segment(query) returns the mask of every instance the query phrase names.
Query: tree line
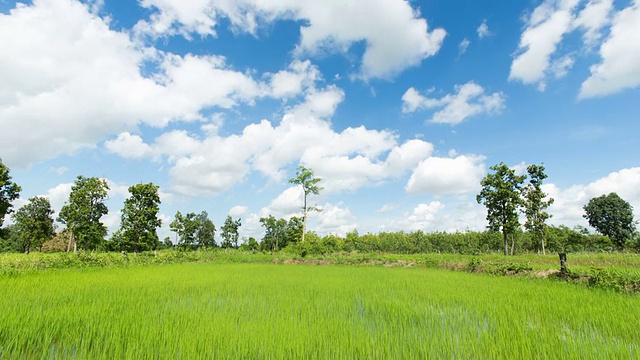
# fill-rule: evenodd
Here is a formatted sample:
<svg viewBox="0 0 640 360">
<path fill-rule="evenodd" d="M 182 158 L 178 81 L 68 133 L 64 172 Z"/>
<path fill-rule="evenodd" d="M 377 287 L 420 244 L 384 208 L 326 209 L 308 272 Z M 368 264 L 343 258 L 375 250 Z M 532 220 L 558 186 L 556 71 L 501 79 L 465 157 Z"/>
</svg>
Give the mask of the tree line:
<svg viewBox="0 0 640 360">
<path fill-rule="evenodd" d="M 515 234 L 522 229 L 519 215 L 523 214 L 525 218 L 524 227 L 532 238 L 538 243 L 543 254 L 545 253 L 545 236 L 548 228 L 546 221 L 552 216 L 545 210 L 555 201 L 542 191 L 543 182 L 547 177 L 544 166 L 532 164 L 527 167 L 527 175 L 517 175 L 514 170 L 502 162 L 490 167 L 491 172 L 484 177 L 481 182 L 482 189 L 476 198 L 477 202 L 485 205 L 487 212 L 488 229 L 492 231 L 500 231 L 503 239 L 503 249 L 504 255 L 513 254 L 515 250 Z M 615 193 L 611 193 L 591 199 L 583 208 L 585 212 L 583 216 L 600 234 L 607 236 L 618 250 L 622 250 L 631 245 L 636 235 L 636 230 L 632 206 Z M 528 176 L 529 182 L 524 184 Z M 509 250 L 509 239 L 511 243 Z"/>
<path fill-rule="evenodd" d="M 317 195 L 323 189 L 319 185 L 321 179 L 315 177 L 312 169 L 299 166 L 294 177 L 288 181 L 301 186 L 304 193 L 302 217 L 279 219 L 271 215 L 259 219 L 265 233 L 259 241 L 252 237 L 240 239 L 239 232 L 243 220 L 228 216 L 219 230 L 220 244 L 214 239 L 218 230 L 205 211 L 182 214 L 179 210 L 168 227 L 176 236 L 159 241 L 157 229 L 163 225 L 159 215 L 160 198 L 158 186 L 152 183 L 131 185 L 128 190 L 130 195 L 123 203 L 120 228 L 107 239 L 107 228 L 101 220 L 109 211 L 105 203 L 110 187 L 105 180 L 94 177 L 78 176 L 71 189 L 69 197 L 55 220 L 49 201 L 46 197 L 32 197 L 20 208 L 14 211 L 12 202 L 19 198 L 21 187 L 13 182 L 8 169 L 0 159 L 0 251 L 28 252 L 35 250 L 57 250 L 61 251 L 92 250 L 137 252 L 172 247 L 184 250 L 202 249 L 218 247 L 270 252 L 285 250 L 306 253 L 323 253 L 337 251 L 372 251 L 406 253 L 433 252 L 473 253 L 503 251 L 505 255 L 520 251 L 590 251 L 632 248 L 640 249 L 635 227 L 632 206 L 614 193 L 593 198 L 584 207 L 584 217 L 601 235 L 591 235 L 585 228 L 550 227 L 545 222 L 552 216 L 545 210 L 554 202 L 542 190 L 542 185 L 547 176 L 543 165 L 529 165 L 526 175 L 519 175 L 503 163 L 490 167 L 492 171 L 481 181 L 482 189 L 475 199 L 487 207 L 487 230 L 479 232 L 470 231 L 453 233 L 395 232 L 359 235 L 355 229 L 344 237 L 329 235 L 322 238 L 305 227 L 309 211 L 320 211 L 317 207 L 308 205 L 307 198 L 310 194 Z M 13 225 L 2 227 L 5 215 L 11 215 Z M 65 225 L 64 229 L 57 231 L 55 221 Z M 527 220 L 520 225 L 520 213 Z"/>
</svg>

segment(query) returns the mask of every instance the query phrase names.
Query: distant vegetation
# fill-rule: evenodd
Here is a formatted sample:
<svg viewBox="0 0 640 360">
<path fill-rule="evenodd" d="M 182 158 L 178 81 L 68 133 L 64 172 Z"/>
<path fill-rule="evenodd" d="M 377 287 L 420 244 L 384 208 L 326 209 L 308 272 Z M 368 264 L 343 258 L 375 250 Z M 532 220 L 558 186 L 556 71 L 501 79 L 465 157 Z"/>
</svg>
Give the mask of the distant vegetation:
<svg viewBox="0 0 640 360">
<path fill-rule="evenodd" d="M 314 176 L 313 170 L 300 166 L 290 182 L 301 186 L 304 192 L 301 217 L 278 219 L 271 215 L 259 219 L 265 231 L 261 239 L 239 237 L 242 220 L 229 216 L 218 229 L 206 212 L 189 212 L 184 215 L 178 211 L 169 226 L 176 238 L 158 239 L 157 229 L 162 223 L 158 216 L 160 201 L 158 194 L 159 187 L 151 183 L 132 185 L 121 212 L 121 228 L 106 239 L 107 229 L 100 219 L 109 211 L 105 203 L 109 187 L 105 180 L 78 176 L 68 199 L 56 220 L 66 226 L 56 232 L 52 210 L 47 198 L 35 197 L 15 212 L 11 203 L 18 198 L 21 188 L 12 181 L 8 168 L 0 160 L 0 226 L 6 214 L 12 216 L 13 224 L 0 228 L 0 252 L 20 252 L 43 251 L 48 252 L 77 250 L 130 252 L 153 251 L 175 247 L 182 251 L 220 247 L 272 253 L 282 251 L 304 256 L 340 252 L 374 252 L 408 254 L 429 253 L 481 254 L 501 251 L 505 254 L 590 251 L 640 250 L 640 245 L 631 205 L 614 193 L 592 199 L 585 206 L 585 217 L 600 234 L 592 234 L 583 227 L 548 226 L 545 221 L 553 216 L 545 211 L 554 202 L 541 189 L 542 181 L 547 178 L 542 165 L 530 165 L 527 169 L 528 175 L 518 175 L 503 163 L 491 167 L 492 172 L 481 181 L 482 189 L 476 200 L 487 207 L 488 230 L 448 233 L 442 232 L 404 231 L 360 234 L 356 229 L 345 236 L 329 235 L 321 237 L 306 228 L 307 212 L 320 210 L 307 203 L 307 196 L 319 193 L 321 179 Z M 519 221 L 520 213 L 527 219 L 523 225 Z M 216 241 L 216 230 L 222 240 Z"/>
</svg>

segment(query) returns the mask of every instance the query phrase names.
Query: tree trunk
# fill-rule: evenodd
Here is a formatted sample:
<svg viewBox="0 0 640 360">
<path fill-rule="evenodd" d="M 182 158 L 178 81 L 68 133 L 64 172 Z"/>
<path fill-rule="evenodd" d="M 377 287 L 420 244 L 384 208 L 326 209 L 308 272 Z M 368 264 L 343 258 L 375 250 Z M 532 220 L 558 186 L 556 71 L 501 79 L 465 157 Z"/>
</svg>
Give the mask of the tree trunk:
<svg viewBox="0 0 640 360">
<path fill-rule="evenodd" d="M 73 239 L 73 234 L 70 230 L 69 235 L 69 240 L 68 245 L 67 252 L 70 252 L 71 248 L 71 246 Z"/>
<path fill-rule="evenodd" d="M 307 217 L 306 208 L 305 211 L 303 215 L 303 224 L 302 233 L 301 242 L 304 243 L 305 239 L 306 225 L 306 221 Z"/>
<path fill-rule="evenodd" d="M 305 240 L 306 225 L 307 215 L 307 194 L 305 190 L 304 198 L 303 217 L 303 225 L 301 241 L 303 244 Z"/>
<path fill-rule="evenodd" d="M 515 244 L 514 238 L 514 234 L 511 234 L 511 256 L 515 255 L 514 254 Z"/>
<path fill-rule="evenodd" d="M 541 232 L 541 243 L 543 255 L 546 255 L 545 249 L 544 234 L 545 233 Z"/>
<path fill-rule="evenodd" d="M 503 230 L 504 249 L 504 255 L 507 256 L 508 254 L 508 240 L 506 232 Z"/>
</svg>

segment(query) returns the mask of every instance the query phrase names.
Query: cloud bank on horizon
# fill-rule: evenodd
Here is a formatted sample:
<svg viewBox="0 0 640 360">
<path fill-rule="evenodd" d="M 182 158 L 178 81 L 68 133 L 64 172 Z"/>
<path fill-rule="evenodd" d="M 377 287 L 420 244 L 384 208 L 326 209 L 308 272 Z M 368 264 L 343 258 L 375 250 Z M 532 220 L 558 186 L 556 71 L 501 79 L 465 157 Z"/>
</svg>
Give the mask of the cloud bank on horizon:
<svg viewBox="0 0 640 360">
<path fill-rule="evenodd" d="M 0 157 L 24 189 L 21 203 L 31 195 L 49 195 L 55 209 L 61 208 L 76 175 L 108 177 L 112 188 L 110 213 L 106 221 L 112 230 L 118 228 L 120 210 L 128 185 L 150 180 L 162 187 L 162 216 L 169 220 L 176 211 L 208 211 L 217 224 L 228 214 L 243 218 L 244 235 L 262 237 L 258 218 L 271 214 L 285 218 L 299 213 L 301 192 L 286 182 L 299 162 L 313 169 L 323 180 L 324 192 L 315 199 L 325 211 L 313 215 L 311 227 L 322 234 L 390 230 L 449 231 L 484 228 L 484 209 L 473 200 L 489 165 L 503 161 L 513 165 L 544 162 L 550 176 L 545 190 L 557 200 L 550 209 L 555 224 L 584 225 L 582 206 L 592 197 L 615 190 L 640 212 L 640 167 L 635 139 L 640 129 L 633 115 L 640 89 L 640 2 L 604 0 L 545 0 L 532 7 L 519 5 L 501 7 L 480 1 L 476 10 L 451 15 L 457 2 L 416 4 L 401 0 L 300 1 L 144 0 L 126 5 L 116 1 L 36 0 L 24 3 L 10 1 L 0 4 L 0 32 L 4 41 L 0 59 Z"/>
</svg>

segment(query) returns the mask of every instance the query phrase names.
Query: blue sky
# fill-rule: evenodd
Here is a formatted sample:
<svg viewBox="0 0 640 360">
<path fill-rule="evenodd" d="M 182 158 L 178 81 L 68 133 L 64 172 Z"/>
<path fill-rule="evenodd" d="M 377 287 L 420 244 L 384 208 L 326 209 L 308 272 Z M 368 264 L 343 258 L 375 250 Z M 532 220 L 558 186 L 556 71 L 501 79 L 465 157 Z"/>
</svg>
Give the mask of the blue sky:
<svg viewBox="0 0 640 360">
<path fill-rule="evenodd" d="M 287 218 L 300 213 L 301 190 L 287 183 L 299 163 L 311 168 L 322 178 L 325 191 L 309 200 L 324 210 L 311 216 L 309 227 L 320 234 L 412 230 L 436 231 L 481 230 L 486 225 L 484 208 L 474 202 L 481 181 L 491 166 L 502 161 L 522 172 L 526 165 L 544 163 L 549 176 L 545 189 L 554 199 L 552 224 L 583 225 L 582 207 L 592 197 L 615 191 L 640 211 L 640 184 L 638 104 L 640 93 L 640 4 L 637 0 L 487 1 L 450 1 L 351 0 L 314 2 L 290 0 L 190 0 L 93 1 L 39 0 L 23 3 L 0 0 L 0 156 L 24 190 L 16 208 L 35 195 L 49 196 L 56 211 L 64 204 L 76 175 L 106 177 L 111 187 L 107 225 L 115 231 L 128 186 L 141 182 L 153 182 L 161 187 L 163 238 L 175 212 L 207 211 L 217 226 L 229 215 L 243 218 L 242 236 L 262 237 L 259 218 L 270 214 Z"/>
</svg>

